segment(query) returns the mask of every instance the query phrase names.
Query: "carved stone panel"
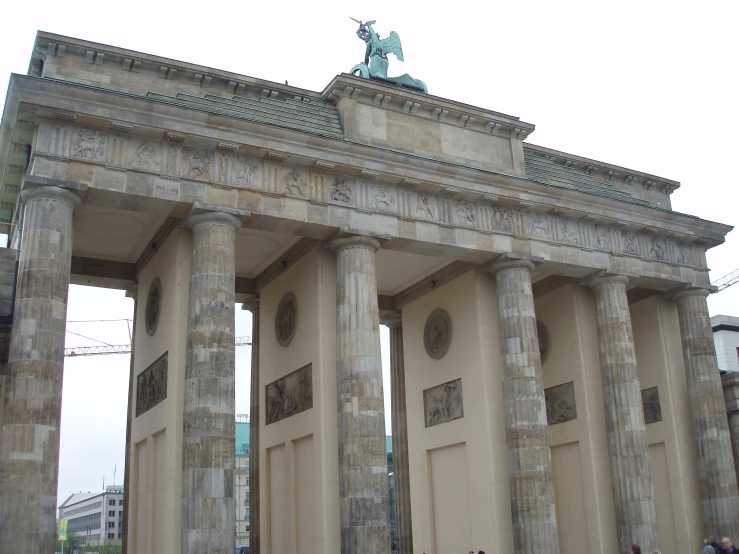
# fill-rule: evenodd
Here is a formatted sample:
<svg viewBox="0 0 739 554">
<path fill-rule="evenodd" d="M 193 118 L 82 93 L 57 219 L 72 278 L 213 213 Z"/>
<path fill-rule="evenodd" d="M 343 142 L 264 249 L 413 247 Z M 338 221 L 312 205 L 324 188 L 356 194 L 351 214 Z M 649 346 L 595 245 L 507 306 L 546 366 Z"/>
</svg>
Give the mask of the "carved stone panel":
<svg viewBox="0 0 739 554">
<path fill-rule="evenodd" d="M 278 343 L 287 348 L 294 336 L 297 324 L 297 319 L 298 313 L 296 297 L 291 293 L 286 293 L 282 298 L 279 303 L 275 320 L 275 330 Z"/>
<path fill-rule="evenodd" d="M 425 390 L 423 391 L 425 420 L 425 426 L 426 428 L 444 423 L 464 417 L 463 400 L 462 382 L 461 378 Z"/>
<path fill-rule="evenodd" d="M 266 386 L 266 411 L 267 425 L 281 420 L 309 409 L 313 407 L 312 386 L 312 364 L 309 364 L 271 383 Z"/>
<path fill-rule="evenodd" d="M 553 425 L 577 419 L 576 404 L 574 386 L 573 381 L 545 389 L 545 395 L 546 409 L 548 425 Z"/>
<path fill-rule="evenodd" d="M 168 351 L 146 369 L 138 375 L 137 379 L 136 400 L 136 417 L 146 412 L 167 398 L 168 360 Z"/>
<path fill-rule="evenodd" d="M 73 156 L 90 160 L 103 160 L 105 157 L 106 135 L 98 130 L 83 128 L 77 129 L 71 145 L 71 152 Z"/>
<path fill-rule="evenodd" d="M 147 333 L 151 336 L 153 336 L 156 330 L 158 324 L 161 307 L 161 283 L 158 277 L 152 281 L 147 298 L 147 301 L 145 311 L 145 325 Z"/>
<path fill-rule="evenodd" d="M 652 388 L 645 389 L 641 391 L 645 424 L 655 423 L 662 421 L 661 408 L 658 391 L 658 387 L 650 387 Z"/>
<path fill-rule="evenodd" d="M 427 320 L 424 331 L 424 345 L 429 356 L 436 359 L 442 358 L 446 353 L 449 347 L 452 336 L 452 329 L 450 317 L 446 311 L 442 309 L 437 309 L 430 314 Z"/>
</svg>

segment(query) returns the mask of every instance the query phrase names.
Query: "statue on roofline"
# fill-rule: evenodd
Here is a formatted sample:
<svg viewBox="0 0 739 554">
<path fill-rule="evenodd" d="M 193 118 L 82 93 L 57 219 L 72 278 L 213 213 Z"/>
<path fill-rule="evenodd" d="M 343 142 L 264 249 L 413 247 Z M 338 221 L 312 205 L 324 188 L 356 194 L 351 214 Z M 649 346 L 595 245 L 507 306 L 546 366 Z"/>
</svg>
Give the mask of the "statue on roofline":
<svg viewBox="0 0 739 554">
<path fill-rule="evenodd" d="M 395 31 L 391 32 L 388 38 L 382 39 L 372 26 L 377 22 L 373 20 L 366 22 L 350 18 L 359 24 L 359 28 L 356 33 L 366 44 L 365 58 L 364 63 L 358 64 L 353 67 L 350 73 L 365 78 L 388 82 L 414 90 L 427 93 L 427 87 L 423 81 L 414 79 L 407 74 L 397 77 L 388 77 L 387 72 L 389 64 L 387 54 L 394 54 L 399 61 L 404 61 L 402 47 L 399 35 Z"/>
</svg>

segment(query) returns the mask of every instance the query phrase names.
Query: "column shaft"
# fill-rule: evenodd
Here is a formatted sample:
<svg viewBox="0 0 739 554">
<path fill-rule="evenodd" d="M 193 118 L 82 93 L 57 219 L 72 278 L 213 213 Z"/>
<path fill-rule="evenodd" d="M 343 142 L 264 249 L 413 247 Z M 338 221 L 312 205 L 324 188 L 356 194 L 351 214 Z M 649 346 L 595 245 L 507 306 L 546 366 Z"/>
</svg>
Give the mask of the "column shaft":
<svg viewBox="0 0 739 554">
<path fill-rule="evenodd" d="M 739 498 L 737 488 L 737 480 L 720 374 L 717 362 L 707 302 L 708 290 L 693 289 L 676 294 L 689 398 L 691 406 L 693 426 L 696 441 L 701 494 L 706 534 L 736 538 L 739 534 Z"/>
<path fill-rule="evenodd" d="M 73 213 L 80 200 L 78 196 L 66 190 L 54 187 L 36 187 L 23 190 L 22 198 L 25 202 L 25 215 L 16 291 L 14 318 L 9 355 L 9 366 L 0 458 L 0 553 L 21 554 L 28 552 L 53 552 L 56 538 L 56 515 L 61 408 L 66 315 L 72 248 Z"/>
<path fill-rule="evenodd" d="M 250 536 L 249 541 L 251 554 L 261 554 L 260 533 L 260 452 L 259 434 L 260 420 L 260 410 L 259 395 L 260 391 L 259 372 L 259 350 L 260 332 L 259 327 L 260 323 L 259 300 L 253 300 L 249 307 L 253 315 L 252 326 L 251 382 L 250 427 L 249 474 L 250 479 L 249 488 L 249 506 Z"/>
<path fill-rule="evenodd" d="M 235 544 L 234 470 L 235 466 L 235 312 L 235 230 L 241 223 L 238 218 L 225 213 L 206 212 L 188 216 L 185 224 L 193 228 L 193 251 L 190 284 L 184 394 L 182 552 L 186 554 L 232 554 Z"/>
<path fill-rule="evenodd" d="M 375 264 L 375 255 L 380 243 L 368 237 L 349 236 L 335 239 L 332 245 L 337 254 L 337 385 L 341 554 L 385 553 L 390 551 L 388 524 L 388 482 L 382 376 Z"/>
<path fill-rule="evenodd" d="M 620 553 L 630 553 L 632 544 L 639 544 L 643 552 L 649 552 L 659 546 L 655 502 L 647 435 L 645 426 L 631 322 L 626 289 L 627 278 L 620 276 L 602 276 L 591 282 L 596 302 L 596 320 L 604 401 L 604 406 L 619 546 Z"/>
<path fill-rule="evenodd" d="M 547 419 L 530 271 L 534 265 L 526 261 L 510 261 L 497 264 L 491 269 L 495 273 L 498 297 L 499 330 L 504 377 L 503 386 L 505 421 L 508 450 L 509 477 L 515 550 L 516 554 L 555 553 L 559 552 L 558 535 L 555 511 L 551 456 L 549 445 Z"/>
<path fill-rule="evenodd" d="M 393 465 L 395 489 L 395 513 L 397 550 L 398 554 L 412 554 L 413 550 L 409 473 L 407 417 L 402 321 L 400 314 L 393 320 L 387 322 L 390 332 L 391 391 L 392 425 Z"/>
<path fill-rule="evenodd" d="M 739 373 L 727 373 L 721 377 L 728 422 L 736 472 L 739 476 L 739 438 Z"/>
</svg>

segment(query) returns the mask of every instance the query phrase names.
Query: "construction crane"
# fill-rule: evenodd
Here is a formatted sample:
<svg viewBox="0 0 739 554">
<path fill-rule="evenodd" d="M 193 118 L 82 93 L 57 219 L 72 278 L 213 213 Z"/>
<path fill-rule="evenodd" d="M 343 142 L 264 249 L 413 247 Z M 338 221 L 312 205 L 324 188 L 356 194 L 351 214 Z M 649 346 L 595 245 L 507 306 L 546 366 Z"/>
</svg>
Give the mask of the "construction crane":
<svg viewBox="0 0 739 554">
<path fill-rule="evenodd" d="M 739 282 L 739 269 L 737 269 L 710 284 L 717 287 L 717 293 Z"/>
<path fill-rule="evenodd" d="M 124 345 L 103 345 L 76 347 L 65 348 L 64 353 L 64 357 L 73 357 L 116 354 L 130 354 L 131 350 L 131 344 Z M 244 336 L 235 338 L 235 346 L 252 346 L 251 337 L 247 336 Z"/>
</svg>

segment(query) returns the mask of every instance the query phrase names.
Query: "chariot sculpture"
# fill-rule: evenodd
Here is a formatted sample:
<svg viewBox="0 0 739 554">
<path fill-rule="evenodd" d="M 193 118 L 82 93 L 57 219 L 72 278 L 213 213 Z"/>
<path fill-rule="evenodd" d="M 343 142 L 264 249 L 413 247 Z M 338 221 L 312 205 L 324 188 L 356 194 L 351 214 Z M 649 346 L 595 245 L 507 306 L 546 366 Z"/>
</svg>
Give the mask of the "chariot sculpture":
<svg viewBox="0 0 739 554">
<path fill-rule="evenodd" d="M 356 64 L 349 73 L 365 78 L 388 82 L 422 92 L 427 93 L 427 88 L 424 82 L 413 78 L 407 74 L 397 77 L 388 77 L 387 72 L 389 64 L 387 54 L 394 54 L 399 61 L 404 61 L 402 47 L 399 35 L 393 30 L 386 39 L 381 39 L 378 33 L 371 27 L 377 22 L 374 20 L 366 22 L 350 18 L 359 24 L 359 28 L 356 33 L 366 44 L 365 58 L 364 63 Z"/>
</svg>

